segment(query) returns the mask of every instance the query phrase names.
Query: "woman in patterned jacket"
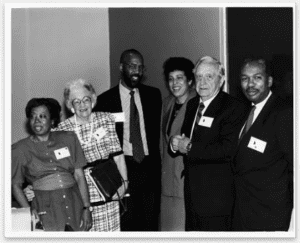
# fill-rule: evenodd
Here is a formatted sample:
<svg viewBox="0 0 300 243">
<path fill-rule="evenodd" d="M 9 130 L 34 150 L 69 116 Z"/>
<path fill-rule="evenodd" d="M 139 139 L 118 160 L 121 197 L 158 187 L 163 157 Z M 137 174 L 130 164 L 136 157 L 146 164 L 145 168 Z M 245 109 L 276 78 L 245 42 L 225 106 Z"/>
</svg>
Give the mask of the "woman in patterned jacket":
<svg viewBox="0 0 300 243">
<path fill-rule="evenodd" d="M 67 82 L 64 92 L 64 97 L 66 106 L 74 115 L 59 124 L 56 130 L 70 131 L 74 131 L 76 134 L 83 150 L 87 161 L 87 165 L 84 170 L 89 190 L 93 224 L 90 231 L 120 231 L 120 211 L 118 199 L 118 195 L 124 195 L 128 186 L 127 171 L 123 153 L 115 129 L 115 123 L 114 118 L 110 113 L 104 112 L 91 112 L 96 103 L 97 99 L 93 86 L 88 81 L 80 79 Z M 119 188 L 117 193 L 113 197 L 113 201 L 105 202 L 88 176 L 88 171 L 90 167 L 94 166 L 101 161 L 112 157 L 113 158 L 124 180 L 124 184 Z M 27 191 L 27 199 L 30 193 Z"/>
</svg>

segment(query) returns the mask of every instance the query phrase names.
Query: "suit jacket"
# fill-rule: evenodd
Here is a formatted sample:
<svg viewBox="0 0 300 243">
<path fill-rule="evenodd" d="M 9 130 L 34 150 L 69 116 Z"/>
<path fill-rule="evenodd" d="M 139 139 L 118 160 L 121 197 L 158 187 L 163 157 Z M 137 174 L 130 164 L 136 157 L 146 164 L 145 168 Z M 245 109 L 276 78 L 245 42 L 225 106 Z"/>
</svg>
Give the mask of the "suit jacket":
<svg viewBox="0 0 300 243">
<path fill-rule="evenodd" d="M 170 151 L 170 146 L 169 141 L 171 137 L 180 133 L 185 114 L 187 102 L 196 95 L 196 90 L 192 89 L 187 99 L 180 109 L 171 126 L 170 133 L 168 136 L 167 132 L 174 107 L 176 102 L 176 98 L 172 95 L 168 96 L 163 102 L 163 106 L 161 118 L 161 128 L 160 143 L 160 147 L 162 162 L 162 194 L 166 196 L 173 196 L 181 198 L 184 198 L 183 191 L 183 182 L 182 173 L 184 168 L 182 155 L 176 156 Z"/>
<path fill-rule="evenodd" d="M 151 162 L 153 164 L 148 166 L 152 169 L 158 173 L 160 173 L 160 156 L 159 147 L 160 125 L 160 120 L 162 101 L 161 94 L 159 89 L 141 84 L 139 88 L 140 97 L 143 111 L 146 134 L 147 144 L 148 144 L 149 156 L 151 156 Z M 120 93 L 119 89 L 119 85 L 118 85 L 106 91 L 97 97 L 97 103 L 95 107 L 94 106 L 94 111 L 104 111 L 114 113 L 122 112 L 122 107 Z M 116 122 L 116 130 L 118 137 L 120 141 L 121 147 L 123 147 L 123 122 Z"/>
<path fill-rule="evenodd" d="M 185 158 L 185 194 L 186 208 L 201 216 L 213 216 L 230 215 L 233 203 L 233 177 L 230 163 L 236 148 L 238 134 L 247 114 L 247 106 L 221 90 L 210 104 L 203 115 L 214 119 L 210 127 L 202 126 L 195 124 L 192 140 L 192 145 L 191 149 Z M 186 112 L 185 119 L 182 127 L 182 131 L 186 136 L 190 137 L 192 127 L 199 103 L 199 95 L 188 102 Z"/>
<path fill-rule="evenodd" d="M 293 114 L 292 107 L 287 107 L 281 99 L 272 94 L 253 124 L 241 140 L 237 149 L 233 164 L 235 175 L 236 199 L 234 217 L 239 217 L 241 222 L 247 229 L 258 230 L 275 230 L 284 228 L 288 229 L 291 215 L 293 198 L 293 119 Z M 261 152 L 248 147 L 251 137 L 266 142 L 265 150 Z"/>
</svg>

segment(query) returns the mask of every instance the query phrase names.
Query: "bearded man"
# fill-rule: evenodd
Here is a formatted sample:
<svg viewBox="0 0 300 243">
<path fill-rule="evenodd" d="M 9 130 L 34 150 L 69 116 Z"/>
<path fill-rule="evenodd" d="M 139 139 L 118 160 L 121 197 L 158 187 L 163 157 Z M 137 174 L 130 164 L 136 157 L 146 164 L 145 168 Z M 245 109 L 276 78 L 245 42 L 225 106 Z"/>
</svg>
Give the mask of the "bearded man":
<svg viewBox="0 0 300 243">
<path fill-rule="evenodd" d="M 159 148 L 160 124 L 160 118 L 162 103 L 161 93 L 159 89 L 142 84 L 144 69 L 144 59 L 140 52 L 134 49 L 130 49 L 123 52 L 120 59 L 120 80 L 119 84 L 98 96 L 97 100 L 97 104 L 93 111 L 105 111 L 110 112 L 115 116 L 116 124 L 116 129 L 120 143 L 123 149 L 128 172 L 129 188 L 130 197 L 126 198 L 127 211 L 121 218 L 121 231 L 158 231 L 160 200 L 161 162 Z"/>
</svg>

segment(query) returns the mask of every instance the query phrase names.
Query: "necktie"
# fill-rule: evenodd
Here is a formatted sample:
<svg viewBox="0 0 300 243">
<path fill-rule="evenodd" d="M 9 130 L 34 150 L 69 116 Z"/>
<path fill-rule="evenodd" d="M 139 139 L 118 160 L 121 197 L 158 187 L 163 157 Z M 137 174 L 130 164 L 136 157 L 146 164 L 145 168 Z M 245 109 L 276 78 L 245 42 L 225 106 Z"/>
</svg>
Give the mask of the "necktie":
<svg viewBox="0 0 300 243">
<path fill-rule="evenodd" d="M 251 126 L 253 122 L 254 112 L 256 108 L 256 106 L 253 106 L 252 109 L 249 114 L 248 118 L 246 122 L 243 130 L 240 137 L 239 141 L 241 141 L 242 137 L 247 133 Z"/>
<path fill-rule="evenodd" d="M 199 122 L 202 115 L 202 111 L 205 107 L 202 101 L 199 105 L 198 112 L 197 113 L 196 124 L 199 125 Z"/>
<path fill-rule="evenodd" d="M 134 91 L 129 92 L 131 96 L 130 105 L 130 143 L 132 144 L 132 148 L 133 156 L 134 160 L 140 163 L 144 158 L 144 155 L 143 144 L 140 129 L 139 115 L 134 99 Z"/>
</svg>

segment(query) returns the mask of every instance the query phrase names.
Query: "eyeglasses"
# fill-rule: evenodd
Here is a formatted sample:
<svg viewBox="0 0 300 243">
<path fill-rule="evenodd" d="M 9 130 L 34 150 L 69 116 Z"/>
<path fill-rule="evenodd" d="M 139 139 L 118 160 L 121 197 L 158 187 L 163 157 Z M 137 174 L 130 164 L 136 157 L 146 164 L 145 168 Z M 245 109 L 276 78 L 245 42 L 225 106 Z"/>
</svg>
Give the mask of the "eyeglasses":
<svg viewBox="0 0 300 243">
<path fill-rule="evenodd" d="M 132 64 L 124 63 L 130 70 L 134 70 L 138 69 L 138 71 L 143 72 L 141 71 L 145 71 L 145 66 L 143 65 Z"/>
<path fill-rule="evenodd" d="M 84 96 L 82 100 L 78 99 L 75 99 L 72 101 L 72 105 L 75 107 L 79 107 L 81 105 L 81 101 L 84 105 L 92 103 L 91 102 L 91 97 L 87 96 Z"/>
</svg>

